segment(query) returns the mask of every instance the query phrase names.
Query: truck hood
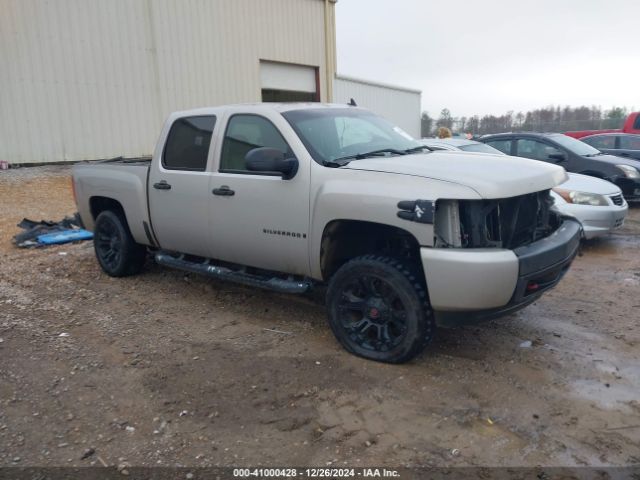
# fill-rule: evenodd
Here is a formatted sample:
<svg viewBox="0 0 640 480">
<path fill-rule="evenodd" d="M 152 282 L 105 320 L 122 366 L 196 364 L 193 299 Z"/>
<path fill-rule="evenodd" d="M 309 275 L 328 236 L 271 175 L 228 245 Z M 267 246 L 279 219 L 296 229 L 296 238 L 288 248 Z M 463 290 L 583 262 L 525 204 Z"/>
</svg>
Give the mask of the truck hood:
<svg viewBox="0 0 640 480">
<path fill-rule="evenodd" d="M 504 155 L 496 155 L 456 151 L 438 151 L 431 153 L 389 157 L 379 157 L 352 161 L 346 166 L 342 168 L 422 177 L 459 184 L 473 189 L 483 198 L 507 198 L 552 188 L 569 179 L 565 171 L 562 167 L 538 161 Z"/>
</svg>

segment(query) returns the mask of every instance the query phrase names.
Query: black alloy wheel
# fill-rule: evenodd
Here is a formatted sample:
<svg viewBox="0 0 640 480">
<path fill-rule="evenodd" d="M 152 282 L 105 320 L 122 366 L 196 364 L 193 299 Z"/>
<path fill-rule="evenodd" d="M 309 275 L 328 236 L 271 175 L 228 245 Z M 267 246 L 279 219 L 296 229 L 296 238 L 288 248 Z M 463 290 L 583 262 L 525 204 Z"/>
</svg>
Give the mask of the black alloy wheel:
<svg viewBox="0 0 640 480">
<path fill-rule="evenodd" d="M 399 363 L 407 361 L 419 354 L 432 338 L 434 327 L 433 314 L 429 305 L 423 282 L 400 262 L 391 258 L 368 255 L 350 261 L 341 267 L 331 280 L 327 294 L 330 324 L 337 338 L 347 350 L 360 356 L 374 360 L 392 363 Z"/>
<path fill-rule="evenodd" d="M 109 275 L 115 277 L 129 276 L 138 273 L 142 268 L 146 259 L 146 247 L 135 242 L 125 221 L 120 214 L 108 210 L 100 213 L 96 219 L 94 231 L 94 247 L 97 259 L 103 270 Z"/>
</svg>

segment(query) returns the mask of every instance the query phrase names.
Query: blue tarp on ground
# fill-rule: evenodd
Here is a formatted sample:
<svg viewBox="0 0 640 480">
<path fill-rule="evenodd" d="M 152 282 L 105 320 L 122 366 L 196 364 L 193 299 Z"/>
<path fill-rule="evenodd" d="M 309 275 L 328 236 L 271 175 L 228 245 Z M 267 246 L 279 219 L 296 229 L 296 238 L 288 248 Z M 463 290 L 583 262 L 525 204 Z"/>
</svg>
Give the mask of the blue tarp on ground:
<svg viewBox="0 0 640 480">
<path fill-rule="evenodd" d="M 37 236 L 37 242 L 44 245 L 57 244 L 61 244 L 83 240 L 88 240 L 93 238 L 93 233 L 83 229 L 73 229 L 71 230 L 67 230 L 50 233 Z"/>
<path fill-rule="evenodd" d="M 77 212 L 73 216 L 69 216 L 60 221 L 52 221 L 42 220 L 38 222 L 30 219 L 23 219 L 18 225 L 23 231 L 13 236 L 13 243 L 20 248 L 40 247 L 44 247 L 48 245 L 68 243 L 78 241 L 90 240 L 94 237 L 92 233 L 82 228 L 82 223 Z"/>
</svg>

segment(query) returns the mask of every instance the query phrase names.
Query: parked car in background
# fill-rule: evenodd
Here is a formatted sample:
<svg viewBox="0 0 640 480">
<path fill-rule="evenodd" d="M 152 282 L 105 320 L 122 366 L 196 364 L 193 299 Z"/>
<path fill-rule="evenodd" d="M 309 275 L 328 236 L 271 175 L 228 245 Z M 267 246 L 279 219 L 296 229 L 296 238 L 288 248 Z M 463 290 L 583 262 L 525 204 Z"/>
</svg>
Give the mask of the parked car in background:
<svg viewBox="0 0 640 480">
<path fill-rule="evenodd" d="M 640 161 L 606 154 L 581 141 L 563 134 L 519 132 L 487 135 L 480 138 L 479 140 L 509 155 L 534 159 L 563 166 L 568 172 L 579 173 L 604 179 L 617 185 L 622 190 L 624 197 L 628 200 L 640 200 Z"/>
<path fill-rule="evenodd" d="M 621 133 L 640 134 L 640 112 L 634 112 L 628 115 L 625 121 L 622 129 L 613 129 L 593 130 L 573 131 L 565 132 L 566 135 L 579 139 L 587 136 L 605 133 Z"/>
<path fill-rule="evenodd" d="M 570 173 L 567 181 L 552 189 L 551 194 L 557 209 L 561 214 L 575 217 L 582 225 L 584 238 L 589 239 L 608 234 L 613 230 L 621 227 L 628 212 L 628 204 L 624 199 L 620 188 L 610 182 L 597 178 L 580 174 Z M 460 150 L 493 154 L 505 154 L 489 145 L 471 140 L 449 139 L 424 139 L 420 141 L 429 148 L 436 150 Z"/>
<path fill-rule="evenodd" d="M 492 154 L 504 154 L 504 153 L 489 145 L 477 141 L 461 138 L 437 139 L 426 138 L 419 141 L 432 150 L 440 150 L 461 151 L 481 153 Z"/>
<path fill-rule="evenodd" d="M 628 212 L 628 206 L 619 187 L 607 181 L 584 175 L 569 173 L 569 180 L 551 190 L 557 208 L 562 214 L 572 216 L 579 220 L 583 227 L 583 235 L 585 239 L 590 239 L 608 234 L 612 231 L 623 226 L 625 218 Z"/>
<path fill-rule="evenodd" d="M 617 133 L 604 133 L 580 138 L 580 140 L 605 153 L 622 157 L 640 160 L 640 135 L 635 134 Z"/>
</svg>

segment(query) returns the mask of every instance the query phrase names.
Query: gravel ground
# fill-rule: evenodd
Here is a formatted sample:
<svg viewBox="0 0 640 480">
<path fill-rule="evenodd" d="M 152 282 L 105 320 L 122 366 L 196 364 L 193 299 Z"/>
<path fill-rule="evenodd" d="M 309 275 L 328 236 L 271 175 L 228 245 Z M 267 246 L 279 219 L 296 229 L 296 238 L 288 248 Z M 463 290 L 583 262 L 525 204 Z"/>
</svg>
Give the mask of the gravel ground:
<svg viewBox="0 0 640 480">
<path fill-rule="evenodd" d="M 68 166 L 0 171 L 0 465 L 45 466 L 93 465 L 236 466 L 274 465 L 363 466 L 536 466 L 627 465 L 640 463 L 640 314 L 640 209 L 632 209 L 625 227 L 604 240 L 588 243 L 559 287 L 525 310 L 506 318 L 477 326 L 440 331 L 436 343 L 413 363 L 397 366 L 372 363 L 349 355 L 338 346 L 325 323 L 325 311 L 318 297 L 295 297 L 254 290 L 161 268 L 150 262 L 141 276 L 113 280 L 99 271 L 90 242 L 22 251 L 9 243 L 20 218 L 59 219 L 75 211 L 70 191 Z"/>
</svg>

